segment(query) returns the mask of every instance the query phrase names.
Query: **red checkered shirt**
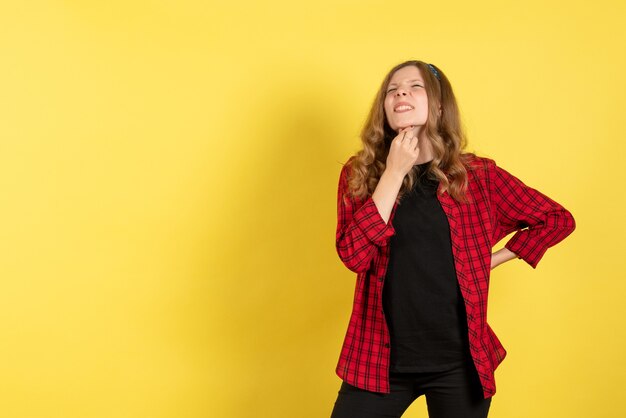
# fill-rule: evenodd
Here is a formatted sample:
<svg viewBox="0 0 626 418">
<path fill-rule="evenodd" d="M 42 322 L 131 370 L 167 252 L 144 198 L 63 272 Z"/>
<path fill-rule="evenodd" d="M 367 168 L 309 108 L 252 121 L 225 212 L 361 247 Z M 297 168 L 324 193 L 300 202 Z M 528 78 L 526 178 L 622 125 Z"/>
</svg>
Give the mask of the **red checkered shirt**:
<svg viewBox="0 0 626 418">
<path fill-rule="evenodd" d="M 492 247 L 510 233 L 517 231 L 504 246 L 535 268 L 547 249 L 567 237 L 575 228 L 574 218 L 564 207 L 497 166 L 493 160 L 470 155 L 468 166 L 468 203 L 458 203 L 446 192 L 437 195 L 449 223 L 453 257 L 458 281 L 466 309 L 470 350 L 486 398 L 496 393 L 494 371 L 506 355 L 506 351 L 486 321 Z M 349 384 L 372 392 L 389 393 L 390 337 L 383 310 L 382 292 L 390 251 L 390 237 L 394 235 L 393 219 L 398 202 L 395 203 L 388 223 L 384 222 L 371 197 L 357 199 L 347 194 L 350 165 L 348 160 L 341 172 L 338 190 L 338 221 L 336 233 L 336 248 L 340 258 L 346 267 L 357 274 L 357 279 L 352 312 L 336 370 L 339 377 Z"/>
</svg>

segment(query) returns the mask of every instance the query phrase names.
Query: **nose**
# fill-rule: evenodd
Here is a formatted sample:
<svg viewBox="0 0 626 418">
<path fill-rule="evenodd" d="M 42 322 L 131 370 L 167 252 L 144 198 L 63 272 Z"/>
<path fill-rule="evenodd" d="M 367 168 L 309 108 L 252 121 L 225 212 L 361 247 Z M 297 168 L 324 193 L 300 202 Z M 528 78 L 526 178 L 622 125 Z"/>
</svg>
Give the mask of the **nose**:
<svg viewBox="0 0 626 418">
<path fill-rule="evenodd" d="M 405 90 L 402 88 L 398 87 L 396 91 L 396 96 L 406 96 L 407 94 L 406 90 Z"/>
</svg>

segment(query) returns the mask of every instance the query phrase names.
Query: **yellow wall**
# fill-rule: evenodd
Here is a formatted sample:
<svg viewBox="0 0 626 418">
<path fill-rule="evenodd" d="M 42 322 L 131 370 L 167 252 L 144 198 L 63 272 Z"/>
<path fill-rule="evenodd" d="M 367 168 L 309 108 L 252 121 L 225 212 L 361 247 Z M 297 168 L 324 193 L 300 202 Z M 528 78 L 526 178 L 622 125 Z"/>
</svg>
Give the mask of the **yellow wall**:
<svg viewBox="0 0 626 418">
<path fill-rule="evenodd" d="M 626 8 L 620 1 L 441 2 L 323 1 L 211 2 L 197 0 L 1 1 L 0 17 L 0 416 L 9 418 L 322 417 L 330 414 L 340 381 L 333 373 L 351 307 L 355 275 L 341 265 L 334 248 L 336 186 L 341 163 L 359 147 L 357 134 L 383 74 L 396 63 L 413 57 L 435 63 L 447 73 L 456 90 L 470 139 L 469 149 L 495 159 L 501 166 L 565 205 L 577 217 L 577 232 L 548 253 L 536 271 L 518 260 L 494 270 L 488 318 L 510 353 L 497 372 L 498 391 L 491 408 L 492 417 L 619 417 L 625 372 L 624 194 L 626 33 L 621 29 Z M 426 417 L 422 398 L 404 416 Z"/>
</svg>

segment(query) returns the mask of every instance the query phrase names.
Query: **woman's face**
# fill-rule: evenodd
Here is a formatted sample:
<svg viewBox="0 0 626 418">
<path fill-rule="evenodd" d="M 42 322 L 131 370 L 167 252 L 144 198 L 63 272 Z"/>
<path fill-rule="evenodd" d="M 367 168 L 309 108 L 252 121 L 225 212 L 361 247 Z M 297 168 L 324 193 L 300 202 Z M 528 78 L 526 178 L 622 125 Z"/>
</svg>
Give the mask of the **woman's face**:
<svg viewBox="0 0 626 418">
<path fill-rule="evenodd" d="M 410 65 L 397 70 L 393 75 L 387 88 L 386 96 L 384 102 L 384 108 L 388 124 L 396 132 L 403 128 L 411 126 L 419 128 L 426 124 L 428 113 L 428 100 L 421 71 L 416 66 Z"/>
</svg>

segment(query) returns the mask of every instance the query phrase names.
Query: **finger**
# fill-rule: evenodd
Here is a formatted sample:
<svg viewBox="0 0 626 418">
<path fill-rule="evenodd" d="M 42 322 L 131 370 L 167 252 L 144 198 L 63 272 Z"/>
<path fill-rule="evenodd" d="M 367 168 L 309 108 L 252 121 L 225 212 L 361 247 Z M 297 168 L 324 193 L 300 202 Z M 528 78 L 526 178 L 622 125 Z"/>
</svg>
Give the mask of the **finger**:
<svg viewBox="0 0 626 418">
<path fill-rule="evenodd" d="M 404 133 L 409 132 L 407 133 L 412 134 L 412 126 L 409 126 L 402 128 L 398 131 Z"/>
<path fill-rule="evenodd" d="M 401 133 L 410 129 L 410 127 L 403 127 L 398 129 L 398 133 Z"/>
<path fill-rule="evenodd" d="M 413 138 L 412 136 L 410 143 L 409 143 L 411 151 L 412 150 L 417 150 L 419 147 L 419 138 L 415 136 Z"/>
<path fill-rule="evenodd" d="M 413 142 L 416 142 L 418 140 L 417 137 L 410 134 L 408 135 L 407 136 L 407 140 L 409 143 L 409 144 L 413 145 Z"/>
</svg>

